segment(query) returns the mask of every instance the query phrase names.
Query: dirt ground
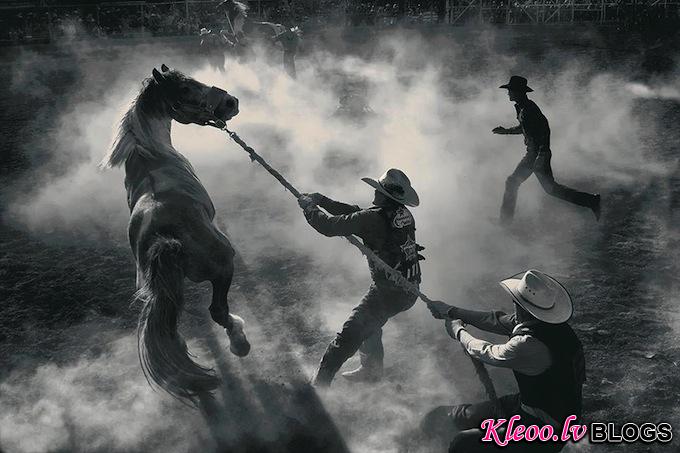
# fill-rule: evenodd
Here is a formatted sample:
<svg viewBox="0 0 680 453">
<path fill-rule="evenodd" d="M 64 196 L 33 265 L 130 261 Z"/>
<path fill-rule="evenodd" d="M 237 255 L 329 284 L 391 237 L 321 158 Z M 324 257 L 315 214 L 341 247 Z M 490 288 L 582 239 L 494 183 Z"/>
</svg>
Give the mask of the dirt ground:
<svg viewBox="0 0 680 453">
<path fill-rule="evenodd" d="M 36 54 L 46 62 L 29 68 L 38 72 L 24 91 L 4 82 L 0 90 L 0 382 L 6 405 L 0 411 L 0 446 L 7 451 L 167 451 L 170 445 L 180 451 L 407 451 L 420 451 L 404 429 L 371 442 L 377 423 L 413 426 L 427 406 L 482 398 L 482 391 L 462 353 L 443 336 L 403 327 L 424 325 L 423 307 L 394 320 L 400 333 L 386 332 L 386 348 L 401 353 L 389 355 L 385 381 L 371 390 L 359 390 L 339 380 L 330 393 L 317 395 L 304 384 L 336 327 L 328 326 L 317 301 L 332 293 L 343 301 L 343 314 L 361 294 L 362 288 L 344 288 L 341 275 L 326 284 L 322 273 L 314 285 L 307 276 L 315 269 L 310 257 L 289 247 L 253 252 L 241 249 L 231 300 L 233 310 L 252 321 L 253 357 L 239 360 L 229 355 L 224 334 L 204 315 L 210 294 L 207 285 L 187 285 L 187 298 L 202 303 L 185 316 L 184 331 L 201 360 L 213 360 L 225 383 L 214 402 L 204 407 L 204 414 L 176 403 L 163 394 L 150 392 L 137 365 L 134 337 L 139 308 L 129 304 L 136 274 L 123 231 L 90 235 L 34 233 L 16 221 L 6 210 L 18 192 L 28 193 L 69 171 L 65 162 L 80 155 L 53 157 L 49 134 L 60 126 L 61 98 L 74 95 L 93 102 L 104 92 L 111 68 L 103 63 L 101 74 L 81 74 L 69 63 L 80 58 L 110 58 L 106 52 L 92 51 L 86 56 L 43 48 Z M 551 212 L 564 207 L 544 197 L 530 228 L 518 222 L 508 233 L 528 248 L 518 259 L 529 266 L 538 258 L 531 248 L 561 250 L 566 242 L 575 246 L 562 258 L 544 261 L 572 293 L 578 307 L 571 323 L 585 346 L 588 377 L 584 393 L 585 421 L 664 421 L 680 428 L 680 312 L 678 308 L 677 211 L 680 198 L 680 101 L 669 99 L 640 99 L 635 108 L 645 157 L 670 171 L 658 177 L 647 177 L 609 187 L 603 194 L 604 210 L 600 225 L 583 218 L 566 229 Z M 615 72 L 619 63 L 623 72 L 631 59 L 645 59 L 638 47 L 626 50 L 607 34 L 598 42 L 568 38 L 561 44 L 564 54 L 586 54 Z M 524 52 L 541 65 L 543 35 L 528 30 L 509 39 L 505 52 Z M 679 440 L 667 445 L 577 445 L 564 451 L 680 452 Z M 497 294 L 490 286 L 504 271 L 493 266 L 493 250 L 481 251 L 489 260 L 489 272 L 470 284 L 487 307 Z M 229 228 L 229 216 L 267 215 L 270 222 L 286 222 L 285 208 L 264 214 L 238 210 L 243 201 L 234 197 L 229 206 L 217 206 Z M 431 371 L 452 383 L 448 402 L 418 379 Z M 13 78 L 16 50 L 3 49 L 1 81 Z M 27 426 L 44 426 L 45 439 L 17 444 L 16 430 L 26 430 L 27 438 L 34 435 Z M 102 93 L 80 93 L 77 88 L 84 77 L 101 79 Z M 500 393 L 512 391 L 513 385 L 508 372 L 491 370 Z M 424 368 L 423 357 L 442 353 L 452 354 L 452 361 L 435 361 L 435 370 Z M 379 413 L 362 407 L 387 402 L 389 409 Z M 597 185 L 598 181 L 577 180 L 573 184 Z M 68 424 L 54 414 L 71 413 Z M 69 393 L 78 387 L 92 397 Z M 178 43 L 176 52 L 190 53 Z M 444 451 L 440 444 L 427 451 Z M 50 402 L 49 391 L 60 396 Z M 108 395 L 99 403 L 96 394 Z M 45 413 L 45 404 L 56 405 Z M 124 46 L 110 52 L 124 53 Z"/>
</svg>

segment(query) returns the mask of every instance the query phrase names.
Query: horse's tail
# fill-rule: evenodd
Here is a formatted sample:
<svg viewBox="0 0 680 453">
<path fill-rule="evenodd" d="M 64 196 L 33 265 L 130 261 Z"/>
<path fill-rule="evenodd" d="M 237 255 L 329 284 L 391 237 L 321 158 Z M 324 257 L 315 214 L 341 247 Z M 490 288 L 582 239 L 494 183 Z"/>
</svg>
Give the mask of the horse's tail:
<svg viewBox="0 0 680 453">
<path fill-rule="evenodd" d="M 178 240 L 159 236 L 148 250 L 147 255 L 148 261 L 143 284 L 135 295 L 135 299 L 143 303 L 143 307 L 138 324 L 138 346 L 141 365 L 147 380 L 151 383 L 155 383 L 175 397 L 196 403 L 200 393 L 208 392 L 219 386 L 219 380 L 212 371 L 197 364 L 189 356 L 186 345 L 178 331 L 179 316 L 183 307 L 183 284 L 184 274 L 181 263 L 182 253 L 182 245 Z"/>
</svg>

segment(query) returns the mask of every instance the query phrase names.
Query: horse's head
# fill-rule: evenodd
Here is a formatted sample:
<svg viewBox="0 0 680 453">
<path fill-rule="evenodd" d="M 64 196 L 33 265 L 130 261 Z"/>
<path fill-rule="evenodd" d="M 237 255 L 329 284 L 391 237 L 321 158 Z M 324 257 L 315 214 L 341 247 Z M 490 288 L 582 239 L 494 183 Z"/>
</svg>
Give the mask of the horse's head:
<svg viewBox="0 0 680 453">
<path fill-rule="evenodd" d="M 184 124 L 194 123 L 201 125 L 211 125 L 229 120 L 238 114 L 238 99 L 220 88 L 205 85 L 175 70 L 171 70 L 163 64 L 160 71 L 154 68 L 152 72 L 153 82 L 157 84 L 163 97 L 168 105 L 170 114 L 174 120 Z"/>
</svg>

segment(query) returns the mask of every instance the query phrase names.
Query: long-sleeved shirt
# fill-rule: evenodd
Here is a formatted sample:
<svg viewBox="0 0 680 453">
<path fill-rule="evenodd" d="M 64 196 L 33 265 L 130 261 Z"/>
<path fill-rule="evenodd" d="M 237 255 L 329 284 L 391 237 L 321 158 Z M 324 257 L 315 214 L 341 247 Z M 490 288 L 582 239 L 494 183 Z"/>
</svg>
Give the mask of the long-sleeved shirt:
<svg viewBox="0 0 680 453">
<path fill-rule="evenodd" d="M 368 243 L 374 244 L 382 242 L 385 234 L 385 221 L 377 210 L 371 209 L 363 209 L 355 205 L 351 205 L 329 199 L 321 195 L 318 205 L 330 213 L 329 215 L 318 209 L 305 210 L 305 215 L 310 225 L 320 233 L 326 236 L 345 236 L 355 234 Z"/>
<path fill-rule="evenodd" d="M 521 373 L 532 376 L 545 372 L 553 364 L 549 349 L 543 342 L 529 335 L 514 335 L 506 343 L 496 344 L 476 338 L 464 329 L 459 332 L 459 340 L 468 353 L 473 357 L 487 364 L 500 367 L 509 368 Z M 531 325 L 527 323 L 518 323 L 514 314 L 510 315 L 500 311 L 485 312 L 453 308 L 449 314 L 450 317 L 456 318 L 481 330 L 503 335 L 512 335 L 524 326 Z"/>
<path fill-rule="evenodd" d="M 415 241 L 415 225 L 413 217 L 407 208 L 390 201 L 383 204 L 365 209 L 332 200 L 322 196 L 318 201 L 319 206 L 327 210 L 331 215 L 325 213 L 316 207 L 305 210 L 305 215 L 309 224 L 319 232 L 327 236 L 341 236 L 356 235 L 387 264 L 402 272 L 405 277 L 413 282 L 420 282 L 419 247 Z M 369 260 L 369 266 L 373 280 L 377 283 L 387 283 L 389 279 L 376 265 Z"/>
<path fill-rule="evenodd" d="M 523 134 L 527 152 L 534 153 L 550 152 L 550 129 L 548 121 L 539 108 L 532 100 L 526 98 L 515 103 L 516 115 L 519 122 L 517 126 L 507 129 L 507 133 L 512 134 Z"/>
</svg>

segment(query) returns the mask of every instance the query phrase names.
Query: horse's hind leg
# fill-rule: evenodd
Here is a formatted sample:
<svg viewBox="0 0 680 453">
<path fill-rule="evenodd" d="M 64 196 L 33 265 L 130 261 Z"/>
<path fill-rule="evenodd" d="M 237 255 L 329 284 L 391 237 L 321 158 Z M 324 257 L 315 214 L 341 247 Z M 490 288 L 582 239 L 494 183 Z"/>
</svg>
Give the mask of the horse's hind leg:
<svg viewBox="0 0 680 453">
<path fill-rule="evenodd" d="M 233 266 L 221 278 L 212 280 L 213 290 L 212 302 L 209 308 L 212 319 L 217 323 L 225 328 L 230 341 L 230 351 L 234 354 L 241 357 L 247 355 L 250 350 L 250 345 L 244 331 L 244 322 L 242 318 L 230 313 L 227 298 L 233 275 Z"/>
</svg>

